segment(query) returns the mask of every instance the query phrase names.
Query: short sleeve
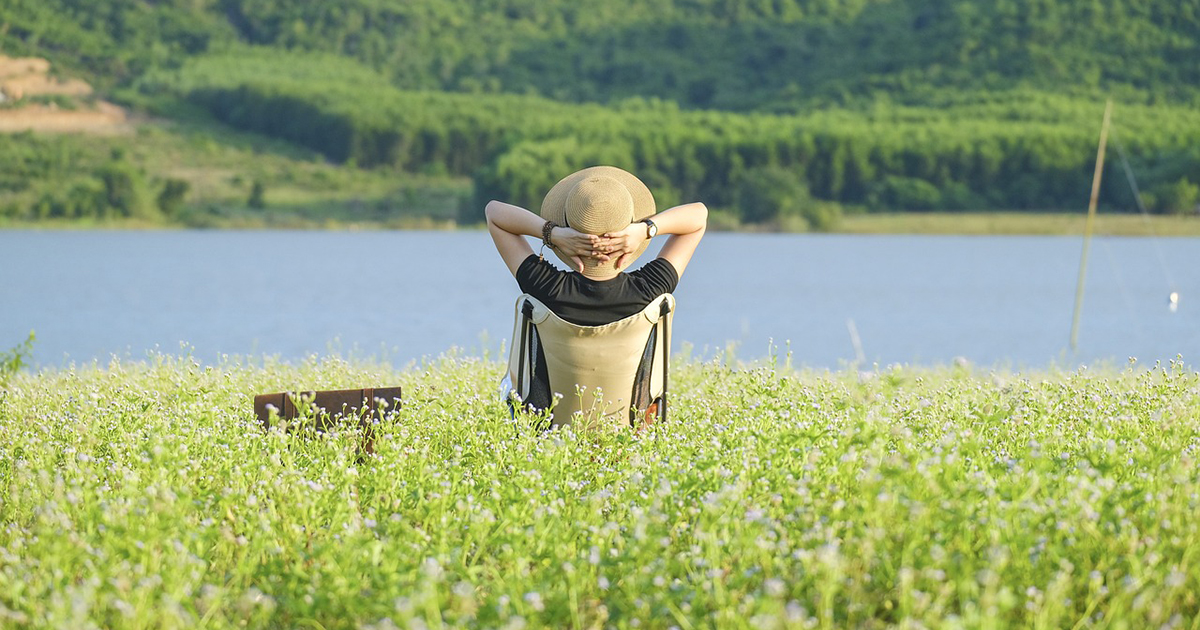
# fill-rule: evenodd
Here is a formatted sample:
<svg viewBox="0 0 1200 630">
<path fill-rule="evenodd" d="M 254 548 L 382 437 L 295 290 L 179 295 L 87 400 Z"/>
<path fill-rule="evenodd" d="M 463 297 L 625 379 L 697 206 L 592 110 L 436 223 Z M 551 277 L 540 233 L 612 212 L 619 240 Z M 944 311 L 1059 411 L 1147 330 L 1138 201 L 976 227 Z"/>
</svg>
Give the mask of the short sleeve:
<svg viewBox="0 0 1200 630">
<path fill-rule="evenodd" d="M 515 277 L 522 292 L 544 301 L 553 292 L 554 288 L 561 280 L 561 272 L 551 264 L 531 253 L 518 267 Z"/>
<path fill-rule="evenodd" d="M 665 293 L 673 293 L 677 287 L 679 278 L 673 264 L 665 258 L 657 258 L 629 274 L 633 278 L 639 289 L 647 299 L 652 299 Z"/>
</svg>

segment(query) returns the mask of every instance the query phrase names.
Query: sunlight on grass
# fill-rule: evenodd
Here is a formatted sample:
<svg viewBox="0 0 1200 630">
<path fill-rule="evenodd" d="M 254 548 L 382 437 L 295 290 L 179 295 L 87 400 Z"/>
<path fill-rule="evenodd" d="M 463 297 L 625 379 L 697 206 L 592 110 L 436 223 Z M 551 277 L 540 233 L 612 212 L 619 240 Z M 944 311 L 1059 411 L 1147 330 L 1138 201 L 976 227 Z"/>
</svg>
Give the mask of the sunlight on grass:
<svg viewBox="0 0 1200 630">
<path fill-rule="evenodd" d="M 536 434 L 493 396 L 501 364 L 467 357 L 442 358 L 401 372 L 386 364 L 315 357 L 297 364 L 236 359 L 205 367 L 187 357 L 156 356 L 147 361 L 14 374 L 0 397 L 0 627 L 482 627 L 1101 627 L 1177 625 L 1200 614 L 1200 532 L 1195 515 L 1200 505 L 1200 377 L 1178 365 L 1119 370 L 1016 374 L 957 368 L 795 373 L 782 368 L 686 362 L 674 371 L 671 422 L 646 432 Z M 344 432 L 314 439 L 262 430 L 252 416 L 253 394 L 286 389 L 372 386 L 402 384 L 405 406 L 381 425 L 375 455 L 357 461 L 357 436 Z"/>
</svg>

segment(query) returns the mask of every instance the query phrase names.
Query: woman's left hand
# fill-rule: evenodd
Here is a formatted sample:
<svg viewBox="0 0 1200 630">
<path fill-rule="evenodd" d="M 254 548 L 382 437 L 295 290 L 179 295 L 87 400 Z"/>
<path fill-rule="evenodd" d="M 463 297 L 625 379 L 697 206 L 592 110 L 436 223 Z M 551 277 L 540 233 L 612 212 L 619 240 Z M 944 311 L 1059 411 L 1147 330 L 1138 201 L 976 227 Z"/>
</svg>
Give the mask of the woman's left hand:
<svg viewBox="0 0 1200 630">
<path fill-rule="evenodd" d="M 595 245 L 602 237 L 581 233 L 569 227 L 557 226 L 551 232 L 551 242 L 555 249 L 572 261 L 576 270 L 582 272 L 583 268 L 582 257 L 591 257 L 603 261 L 607 260 L 608 256 L 598 254 Z"/>
<path fill-rule="evenodd" d="M 631 262 L 631 256 L 647 239 L 647 229 L 645 223 L 636 222 L 619 231 L 606 233 L 601 236 L 595 246 L 596 251 L 610 257 L 617 256 L 616 269 L 620 270 L 625 267 L 627 261 Z"/>
</svg>

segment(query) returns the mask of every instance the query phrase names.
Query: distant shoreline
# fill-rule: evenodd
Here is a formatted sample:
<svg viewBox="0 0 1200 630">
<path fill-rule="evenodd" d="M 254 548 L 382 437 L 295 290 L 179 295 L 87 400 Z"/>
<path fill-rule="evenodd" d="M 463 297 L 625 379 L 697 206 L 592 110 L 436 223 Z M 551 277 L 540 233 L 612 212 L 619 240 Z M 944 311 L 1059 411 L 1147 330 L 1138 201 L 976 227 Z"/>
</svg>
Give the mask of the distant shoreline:
<svg viewBox="0 0 1200 630">
<path fill-rule="evenodd" d="M 968 212 L 963 213 L 927 212 L 853 214 L 842 217 L 834 229 L 820 233 L 850 235 L 927 235 L 1062 236 L 1083 235 L 1086 215 L 1081 211 L 1076 213 Z M 18 221 L 0 219 L 0 230 L 328 230 L 343 231 L 414 230 L 440 231 L 481 229 L 477 226 L 460 227 L 449 221 L 439 221 L 426 218 L 400 219 L 382 222 L 323 220 L 319 221 L 293 217 L 275 217 L 259 221 L 243 219 L 210 225 L 198 226 L 130 220 L 64 220 Z M 1137 214 L 1102 214 L 1096 216 L 1095 234 L 1105 236 L 1151 237 L 1200 237 L 1200 216 L 1152 215 L 1147 218 Z M 791 233 L 766 226 L 710 230 L 745 233 Z"/>
<path fill-rule="evenodd" d="M 842 218 L 835 232 L 847 234 L 1012 235 L 1083 235 L 1087 213 L 1082 209 L 1077 212 L 1032 213 L 1012 212 L 933 213 L 910 212 L 849 215 Z M 1200 216 L 1173 215 L 1107 214 L 1101 213 L 1096 216 L 1094 231 L 1095 235 L 1124 236 L 1167 236 L 1190 237 L 1200 236 Z"/>
</svg>

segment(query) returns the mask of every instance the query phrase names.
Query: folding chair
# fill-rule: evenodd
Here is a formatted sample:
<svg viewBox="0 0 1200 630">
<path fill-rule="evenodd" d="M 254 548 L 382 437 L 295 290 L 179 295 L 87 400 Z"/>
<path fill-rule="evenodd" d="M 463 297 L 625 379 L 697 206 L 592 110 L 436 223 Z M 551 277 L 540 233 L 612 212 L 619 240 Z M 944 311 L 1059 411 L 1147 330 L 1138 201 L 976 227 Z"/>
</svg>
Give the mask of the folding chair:
<svg viewBox="0 0 1200 630">
<path fill-rule="evenodd" d="M 531 411 L 549 411 L 551 424 L 555 426 L 591 419 L 613 426 L 648 424 L 655 415 L 660 423 L 666 420 L 670 330 L 676 301 L 670 293 L 659 296 L 638 313 L 612 323 L 600 326 L 580 326 L 563 320 L 537 299 L 523 293 L 516 302 L 514 331 L 508 369 L 516 402 Z"/>
</svg>

